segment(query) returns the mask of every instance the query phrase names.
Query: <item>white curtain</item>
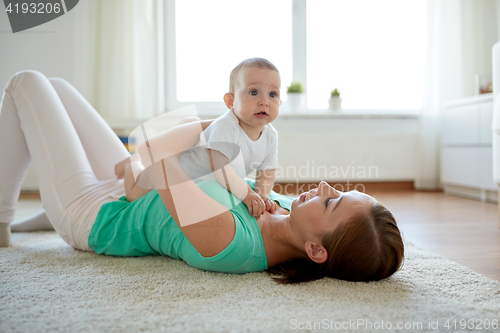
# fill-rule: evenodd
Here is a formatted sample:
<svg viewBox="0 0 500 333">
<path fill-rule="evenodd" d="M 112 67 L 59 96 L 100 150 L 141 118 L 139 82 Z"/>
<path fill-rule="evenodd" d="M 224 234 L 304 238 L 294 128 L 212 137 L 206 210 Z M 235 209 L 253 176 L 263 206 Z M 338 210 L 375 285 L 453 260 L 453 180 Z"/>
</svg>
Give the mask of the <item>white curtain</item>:
<svg viewBox="0 0 500 333">
<path fill-rule="evenodd" d="M 424 105 L 420 117 L 420 130 L 417 143 L 417 158 L 415 188 L 420 189 L 426 189 L 431 190 L 439 187 L 439 143 L 440 112 L 444 102 L 474 95 L 474 75 L 491 76 L 491 49 L 497 37 L 497 27 L 498 20 L 496 16 L 497 1 L 485 0 L 427 0 L 427 25 L 428 33 Z"/>
<path fill-rule="evenodd" d="M 83 64 L 74 70 L 76 85 L 106 120 L 147 119 L 164 112 L 164 70 L 163 29 L 163 0 L 88 0 L 79 4 L 80 14 L 76 23 L 77 55 L 76 64 Z"/>
</svg>

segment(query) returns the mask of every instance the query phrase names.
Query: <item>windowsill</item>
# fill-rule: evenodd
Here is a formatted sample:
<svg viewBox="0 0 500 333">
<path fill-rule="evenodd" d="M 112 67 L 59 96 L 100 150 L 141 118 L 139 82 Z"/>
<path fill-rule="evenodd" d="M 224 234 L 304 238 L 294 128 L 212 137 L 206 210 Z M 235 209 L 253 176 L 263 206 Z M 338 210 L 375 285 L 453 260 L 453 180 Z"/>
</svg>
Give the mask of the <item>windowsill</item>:
<svg viewBox="0 0 500 333">
<path fill-rule="evenodd" d="M 484 94 L 466 97 L 456 100 L 454 100 L 443 103 L 443 107 L 447 108 L 458 107 L 472 104 L 476 104 L 480 103 L 493 101 L 493 93 L 486 93 Z"/>
<path fill-rule="evenodd" d="M 418 118 L 419 114 L 419 110 L 363 110 L 345 109 L 339 110 L 317 109 L 309 109 L 305 111 L 293 113 L 281 112 L 278 119 L 308 119 L 343 118 L 356 118 L 371 119 L 369 118 L 377 119 L 384 118 L 389 119 L 412 118 Z"/>
<path fill-rule="evenodd" d="M 311 119 L 418 119 L 420 110 L 363 110 L 345 109 L 336 111 L 325 109 L 309 109 L 306 111 L 292 113 L 283 111 L 279 115 L 277 120 Z M 106 122 L 114 129 L 132 129 L 137 127 L 149 119 L 106 119 Z M 216 112 L 220 109 L 198 109 L 198 114 L 201 119 L 215 119 L 227 111 Z"/>
<path fill-rule="evenodd" d="M 298 112 L 282 111 L 281 110 L 277 119 L 283 120 L 286 119 L 314 119 L 337 118 L 361 118 L 368 119 L 373 118 L 377 119 L 386 118 L 392 119 L 411 118 L 418 118 L 421 111 L 417 109 L 413 110 L 392 110 L 350 109 L 333 110 L 325 109 L 309 109 Z M 198 111 L 200 118 L 205 119 L 215 118 L 226 112 L 224 109 L 221 113 L 217 113 L 214 109 L 200 109 Z"/>
</svg>

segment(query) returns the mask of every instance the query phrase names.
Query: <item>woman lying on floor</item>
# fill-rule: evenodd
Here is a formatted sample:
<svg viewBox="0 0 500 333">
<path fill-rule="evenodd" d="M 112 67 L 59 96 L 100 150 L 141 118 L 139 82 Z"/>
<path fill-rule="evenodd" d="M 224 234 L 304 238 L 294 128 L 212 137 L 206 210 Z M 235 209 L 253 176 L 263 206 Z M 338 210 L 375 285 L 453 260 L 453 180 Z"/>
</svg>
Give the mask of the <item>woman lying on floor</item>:
<svg viewBox="0 0 500 333">
<path fill-rule="evenodd" d="M 272 213 L 266 212 L 257 220 L 248 213 L 248 209 L 216 181 L 207 181 L 196 184 L 188 178 L 178 161 L 178 152 L 190 149 L 197 141 L 205 123 L 188 122 L 152 138 L 150 144 L 161 142 L 163 149 L 157 163 L 150 163 L 147 146 L 141 145 L 129 168 L 123 161 L 131 157 L 112 130 L 86 100 L 65 80 L 57 78 L 48 79 L 37 71 L 24 71 L 15 74 L 9 81 L 3 94 L 0 117 L 0 175 L 0 242 L 7 247 L 10 242 L 10 224 L 13 220 L 21 185 L 31 159 L 37 172 L 43 206 L 51 224 L 64 241 L 76 249 L 117 256 L 165 255 L 185 261 L 189 265 L 205 270 L 230 273 L 265 271 L 280 274 L 274 279 L 281 283 L 292 283 L 319 279 L 326 276 L 351 281 L 376 281 L 390 276 L 401 267 L 405 248 L 393 215 L 372 197 L 356 191 L 340 192 L 322 181 L 318 187 L 294 199 L 271 192 L 271 198 L 279 207 Z M 126 177 L 133 166 L 140 171 L 146 169 L 155 186 L 155 190 L 147 191 L 136 186 L 126 194 L 123 180 L 115 176 L 115 164 L 120 177 Z"/>
</svg>

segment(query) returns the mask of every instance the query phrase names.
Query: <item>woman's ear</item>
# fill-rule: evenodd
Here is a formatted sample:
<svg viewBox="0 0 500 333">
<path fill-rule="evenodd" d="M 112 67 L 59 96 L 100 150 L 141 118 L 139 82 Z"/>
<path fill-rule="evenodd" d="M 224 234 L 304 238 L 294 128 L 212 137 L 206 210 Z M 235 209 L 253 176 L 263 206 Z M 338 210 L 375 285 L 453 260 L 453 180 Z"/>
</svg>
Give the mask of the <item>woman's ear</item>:
<svg viewBox="0 0 500 333">
<path fill-rule="evenodd" d="M 224 96 L 224 100 L 225 104 L 228 109 L 232 109 L 233 108 L 234 96 L 232 93 L 226 93 Z"/>
<path fill-rule="evenodd" d="M 305 250 L 308 255 L 310 259 L 319 264 L 321 264 L 325 262 L 328 258 L 328 254 L 325 247 L 321 246 L 323 245 L 313 243 L 309 241 L 306 241 L 305 246 Z"/>
</svg>

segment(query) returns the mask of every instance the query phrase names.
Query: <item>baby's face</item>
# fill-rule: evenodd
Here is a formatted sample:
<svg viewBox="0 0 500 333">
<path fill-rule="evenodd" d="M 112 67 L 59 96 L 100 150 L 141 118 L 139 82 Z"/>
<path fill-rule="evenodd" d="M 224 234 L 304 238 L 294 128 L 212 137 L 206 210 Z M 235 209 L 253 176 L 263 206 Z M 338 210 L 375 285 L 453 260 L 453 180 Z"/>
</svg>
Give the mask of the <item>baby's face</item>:
<svg viewBox="0 0 500 333">
<path fill-rule="evenodd" d="M 277 118 L 281 102 L 280 97 L 280 77 L 277 71 L 265 68 L 249 67 L 243 67 L 239 73 L 234 86 L 234 95 L 233 106 L 235 115 L 238 117 L 243 128 L 247 127 L 258 128 L 262 129 L 264 125 L 272 122 Z"/>
</svg>

